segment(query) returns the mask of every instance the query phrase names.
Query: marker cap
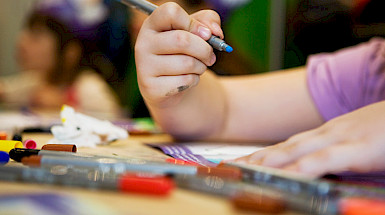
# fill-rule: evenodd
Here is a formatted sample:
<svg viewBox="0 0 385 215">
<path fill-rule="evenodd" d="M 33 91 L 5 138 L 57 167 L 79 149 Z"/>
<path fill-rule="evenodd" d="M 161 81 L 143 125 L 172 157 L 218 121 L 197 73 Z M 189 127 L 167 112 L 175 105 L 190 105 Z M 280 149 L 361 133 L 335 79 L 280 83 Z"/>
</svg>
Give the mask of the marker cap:
<svg viewBox="0 0 385 215">
<path fill-rule="evenodd" d="M 0 140 L 6 140 L 7 138 L 7 133 L 3 131 L 1 132 L 0 133 Z"/>
<path fill-rule="evenodd" d="M 9 162 L 9 157 L 8 153 L 4 152 L 5 151 L 0 151 L 0 165 L 3 164 L 5 164 Z"/>
<path fill-rule="evenodd" d="M 197 174 L 202 176 L 203 175 L 213 175 L 221 177 L 228 179 L 231 179 L 238 180 L 242 178 L 242 173 L 240 169 L 233 167 L 227 167 L 223 166 L 217 167 L 213 167 L 209 168 L 209 167 L 198 166 L 197 169 Z"/>
<path fill-rule="evenodd" d="M 287 209 L 285 204 L 284 201 L 277 198 L 273 198 L 262 194 L 246 193 L 241 193 L 232 197 L 231 201 L 234 207 L 241 209 L 246 210 L 261 212 L 272 214 L 274 213 L 274 214 L 283 212 Z"/>
<path fill-rule="evenodd" d="M 24 147 L 28 149 L 35 149 L 37 145 L 35 141 L 30 139 L 29 139 L 25 141 L 24 142 Z"/>
<path fill-rule="evenodd" d="M 347 215 L 381 215 L 385 214 L 385 200 L 381 199 L 370 199 L 355 197 L 351 197 L 353 198 L 349 198 L 341 200 L 340 205 L 340 214 Z"/>
<path fill-rule="evenodd" d="M 22 142 L 18 141 L 10 140 L 0 140 L 0 151 L 3 151 L 8 153 L 11 149 L 18 148 L 23 148 L 23 146 Z"/>
<path fill-rule="evenodd" d="M 233 48 L 231 46 L 227 46 L 225 49 L 225 51 L 229 53 L 233 52 Z"/>
<path fill-rule="evenodd" d="M 45 145 L 40 149 L 44 150 L 59 151 L 76 152 L 77 150 L 77 149 L 76 145 L 66 144 L 47 144 Z"/>
<path fill-rule="evenodd" d="M 22 135 L 19 133 L 15 133 L 12 138 L 12 140 L 18 141 L 22 141 Z"/>
<path fill-rule="evenodd" d="M 41 156 L 34 155 L 27 157 L 23 157 L 21 160 L 21 162 L 25 165 L 31 166 L 34 167 L 40 167 L 41 161 L 42 156 L 41 158 Z"/>
<path fill-rule="evenodd" d="M 163 195 L 168 195 L 173 188 L 174 188 L 174 184 L 172 180 L 166 176 L 156 175 L 149 173 L 128 173 L 121 175 L 118 181 L 118 186 L 121 191 L 128 192 L 142 193 L 146 194 Z"/>
</svg>

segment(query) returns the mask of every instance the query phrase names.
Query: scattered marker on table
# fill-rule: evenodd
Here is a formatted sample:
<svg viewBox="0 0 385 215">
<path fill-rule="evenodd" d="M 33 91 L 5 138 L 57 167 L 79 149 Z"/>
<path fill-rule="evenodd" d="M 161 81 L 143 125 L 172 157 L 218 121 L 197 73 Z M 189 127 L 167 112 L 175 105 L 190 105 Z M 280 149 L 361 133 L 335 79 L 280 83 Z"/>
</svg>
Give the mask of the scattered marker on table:
<svg viewBox="0 0 385 215">
<path fill-rule="evenodd" d="M 36 149 L 37 145 L 37 144 L 34 140 L 28 139 L 24 141 L 24 147 L 28 149 Z"/>
<path fill-rule="evenodd" d="M 5 151 L 3 152 L 9 153 L 9 151 L 15 148 L 22 148 L 24 147 L 22 142 L 18 141 L 10 140 L 0 140 L 0 151 Z"/>
<path fill-rule="evenodd" d="M 4 152 L 5 151 L 0 151 L 0 165 L 3 165 L 9 162 L 9 158 L 10 158 L 8 153 Z"/>
</svg>

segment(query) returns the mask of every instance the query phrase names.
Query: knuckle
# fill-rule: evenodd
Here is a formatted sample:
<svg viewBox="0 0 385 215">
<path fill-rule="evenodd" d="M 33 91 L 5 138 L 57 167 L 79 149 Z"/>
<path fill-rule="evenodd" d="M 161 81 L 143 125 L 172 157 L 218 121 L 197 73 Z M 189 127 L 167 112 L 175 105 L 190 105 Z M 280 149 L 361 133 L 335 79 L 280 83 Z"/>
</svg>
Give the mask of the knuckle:
<svg viewBox="0 0 385 215">
<path fill-rule="evenodd" d="M 220 17 L 218 13 L 212 10 L 207 10 L 207 14 L 211 19 L 219 22 L 221 21 Z"/>
<path fill-rule="evenodd" d="M 211 59 L 213 55 L 213 48 L 211 46 L 207 45 L 205 47 L 205 57 L 204 55 L 205 61 L 206 61 L 208 66 L 210 66 L 214 63 L 210 61 L 212 60 Z"/>
<path fill-rule="evenodd" d="M 188 75 L 184 75 L 182 79 L 182 83 L 187 86 L 190 86 L 194 84 L 195 83 L 196 83 L 198 76 L 196 75 L 190 74 Z"/>
<path fill-rule="evenodd" d="M 181 8 L 177 3 L 173 2 L 168 2 L 160 6 L 163 8 L 165 8 L 165 13 L 167 17 L 178 17 L 179 12 L 180 14 Z"/>
<path fill-rule="evenodd" d="M 178 49 L 183 50 L 189 47 L 190 43 L 190 41 L 189 37 L 185 32 L 181 31 L 175 31 L 174 38 L 175 36 L 174 42 L 175 40 L 175 44 Z"/>
<path fill-rule="evenodd" d="M 189 73 L 194 70 L 194 69 L 196 65 L 195 59 L 191 57 L 186 56 L 184 59 L 183 57 L 182 64 L 184 68 L 186 73 Z"/>
<path fill-rule="evenodd" d="M 206 9 L 207 10 L 202 10 L 196 13 L 195 15 L 198 16 L 206 18 L 204 19 L 209 19 L 211 20 L 220 22 L 221 20 L 220 15 L 216 12 L 212 10 Z"/>
</svg>

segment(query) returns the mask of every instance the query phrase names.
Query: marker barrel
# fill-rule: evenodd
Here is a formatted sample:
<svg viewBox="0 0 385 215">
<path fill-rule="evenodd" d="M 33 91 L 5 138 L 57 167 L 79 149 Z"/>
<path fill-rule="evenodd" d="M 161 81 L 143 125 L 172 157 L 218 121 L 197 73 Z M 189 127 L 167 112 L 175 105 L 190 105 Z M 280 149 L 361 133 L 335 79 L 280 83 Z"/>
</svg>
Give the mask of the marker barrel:
<svg viewBox="0 0 385 215">
<path fill-rule="evenodd" d="M 151 194 L 160 195 L 168 195 L 173 188 L 173 183 L 170 179 L 160 176 L 147 177 L 142 175 L 123 174 L 125 175 L 109 175 L 97 170 L 91 170 L 80 172 L 71 168 L 70 166 L 56 166 L 51 169 L 33 168 L 14 167 L 6 166 L 0 167 L 0 180 L 11 181 L 19 181 L 31 183 L 48 184 L 97 189 L 118 190 L 124 192 L 130 192 Z"/>
<path fill-rule="evenodd" d="M 241 173 L 237 168 L 224 168 L 196 166 L 187 166 L 156 162 L 148 162 L 144 160 L 127 160 L 108 158 L 101 158 L 67 157 L 45 156 L 30 156 L 22 159 L 23 164 L 34 166 L 40 166 L 44 168 L 51 168 L 52 166 L 63 165 L 70 165 L 82 169 L 82 168 L 89 169 L 97 169 L 105 173 L 116 174 L 120 174 L 126 172 L 147 172 L 159 174 L 171 174 L 206 175 L 215 175 L 225 177 L 225 178 L 240 179 Z"/>
<path fill-rule="evenodd" d="M 320 196 L 303 193 L 298 195 L 292 195 L 291 193 L 269 187 L 263 185 L 249 184 L 238 181 L 234 181 L 219 177 L 213 176 L 200 177 L 185 175 L 176 175 L 175 180 L 178 187 L 205 192 L 210 194 L 222 196 L 229 198 L 236 207 L 244 209 L 262 212 L 276 213 L 288 210 L 302 212 L 306 214 L 321 215 L 334 215 L 338 214 L 337 199 L 333 196 Z"/>
<path fill-rule="evenodd" d="M 249 183 L 268 186 L 277 189 L 279 189 L 294 195 L 298 195 L 303 193 L 307 193 L 310 195 L 324 196 L 327 195 L 336 195 L 334 184 L 324 181 L 316 179 L 296 176 L 296 175 L 276 169 L 266 167 L 245 165 L 239 164 L 234 164 L 230 163 L 225 165 L 234 166 L 240 168 L 243 174 L 243 180 Z"/>
</svg>

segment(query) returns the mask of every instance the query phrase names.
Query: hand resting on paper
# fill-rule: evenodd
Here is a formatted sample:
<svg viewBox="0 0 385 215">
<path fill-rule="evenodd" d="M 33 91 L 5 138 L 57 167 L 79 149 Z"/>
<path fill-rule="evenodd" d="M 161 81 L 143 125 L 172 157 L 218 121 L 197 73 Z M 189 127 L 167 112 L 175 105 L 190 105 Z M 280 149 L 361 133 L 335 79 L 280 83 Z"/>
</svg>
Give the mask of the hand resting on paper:
<svg viewBox="0 0 385 215">
<path fill-rule="evenodd" d="M 385 101 L 374 104 L 336 118 L 315 129 L 295 135 L 284 142 L 269 147 L 265 149 L 235 160 L 236 162 L 281 168 L 292 171 L 302 172 L 308 174 L 320 176 L 326 173 L 331 173 L 345 171 L 366 172 L 385 169 Z"/>
</svg>

